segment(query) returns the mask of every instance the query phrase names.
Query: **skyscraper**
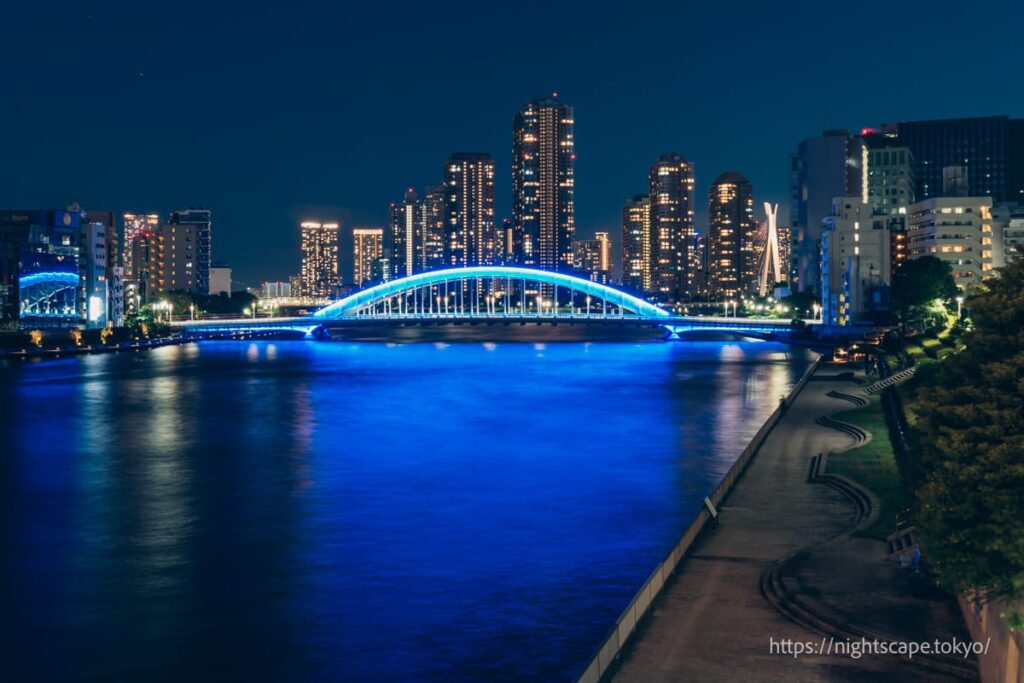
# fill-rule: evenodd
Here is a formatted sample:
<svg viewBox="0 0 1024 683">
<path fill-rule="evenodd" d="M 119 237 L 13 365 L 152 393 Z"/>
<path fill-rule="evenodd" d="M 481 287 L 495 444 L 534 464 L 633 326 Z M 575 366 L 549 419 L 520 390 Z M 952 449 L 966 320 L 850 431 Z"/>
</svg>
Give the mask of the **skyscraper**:
<svg viewBox="0 0 1024 683">
<path fill-rule="evenodd" d="M 651 286 L 653 293 L 660 302 L 672 304 L 680 303 L 687 299 L 691 290 L 695 257 L 693 196 L 694 176 L 692 164 L 676 152 L 662 155 L 650 168 L 649 179 L 651 250 Z"/>
<path fill-rule="evenodd" d="M 392 277 L 404 277 L 426 270 L 425 255 L 425 231 L 423 203 L 418 200 L 414 189 L 408 188 L 402 203 L 392 203 L 389 208 L 389 237 L 388 254 Z"/>
<path fill-rule="evenodd" d="M 777 226 L 778 244 L 779 248 L 780 260 L 782 264 L 782 275 L 785 282 L 789 282 L 791 272 L 790 267 L 792 260 L 792 244 L 791 231 L 788 226 Z"/>
<path fill-rule="evenodd" d="M 513 127 L 513 221 L 515 230 L 521 237 L 520 259 L 524 265 L 535 265 L 548 270 L 572 269 L 573 262 L 571 250 L 575 230 L 574 207 L 574 110 L 553 96 L 546 98 L 538 98 L 529 103 L 514 116 Z"/>
<path fill-rule="evenodd" d="M 423 201 L 424 243 L 423 249 L 424 267 L 427 271 L 444 267 L 445 223 L 445 191 L 443 183 L 425 188 Z"/>
<path fill-rule="evenodd" d="M 513 265 L 519 262 L 516 255 L 516 232 L 512 220 L 508 218 L 503 218 L 497 235 L 498 247 L 498 252 L 496 255 L 496 262 L 502 265 Z"/>
<path fill-rule="evenodd" d="M 447 266 L 472 266 L 493 264 L 495 251 L 494 201 L 494 165 L 489 153 L 455 153 L 449 159 L 445 172 L 445 240 L 444 259 Z"/>
<path fill-rule="evenodd" d="M 209 294 L 210 276 L 210 269 L 212 261 L 212 216 L 210 210 L 200 209 L 190 209 L 171 212 L 168 223 L 172 225 L 193 225 L 195 229 L 194 233 L 195 243 L 195 292 L 202 294 Z"/>
<path fill-rule="evenodd" d="M 634 195 L 622 208 L 622 256 L 621 277 L 623 286 L 638 292 L 648 292 L 651 288 L 651 244 L 650 203 L 648 194 Z"/>
<path fill-rule="evenodd" d="M 353 228 L 354 251 L 353 270 L 353 281 L 355 285 L 360 287 L 379 279 L 380 262 L 383 257 L 384 228 Z"/>
<path fill-rule="evenodd" d="M 757 226 L 754 217 L 752 183 L 739 172 L 727 172 L 719 176 L 709 188 L 708 274 L 710 294 L 714 297 L 727 299 L 757 292 L 757 262 L 754 245 L 755 234 Z"/>
<path fill-rule="evenodd" d="M 833 198 L 843 196 L 867 196 L 866 149 L 861 138 L 852 136 L 845 130 L 827 130 L 819 137 L 807 139 L 800 143 L 796 153 L 791 156 L 790 181 L 790 210 L 795 280 L 791 285 L 800 291 L 820 285 L 820 242 L 824 218 L 831 215 Z"/>
<path fill-rule="evenodd" d="M 318 298 L 329 297 L 336 292 L 339 282 L 338 256 L 339 224 L 335 222 L 304 221 L 300 224 L 301 238 L 301 296 Z"/>
</svg>

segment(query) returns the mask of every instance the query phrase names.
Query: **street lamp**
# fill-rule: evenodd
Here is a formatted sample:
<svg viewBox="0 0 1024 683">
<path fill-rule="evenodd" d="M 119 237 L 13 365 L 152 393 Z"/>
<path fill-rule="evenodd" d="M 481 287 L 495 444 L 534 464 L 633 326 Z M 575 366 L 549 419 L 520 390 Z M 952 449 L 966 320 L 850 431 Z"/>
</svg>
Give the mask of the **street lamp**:
<svg viewBox="0 0 1024 683">
<path fill-rule="evenodd" d="M 195 306 L 194 302 L 189 304 L 190 313 L 190 317 L 193 322 L 195 319 Z"/>
</svg>

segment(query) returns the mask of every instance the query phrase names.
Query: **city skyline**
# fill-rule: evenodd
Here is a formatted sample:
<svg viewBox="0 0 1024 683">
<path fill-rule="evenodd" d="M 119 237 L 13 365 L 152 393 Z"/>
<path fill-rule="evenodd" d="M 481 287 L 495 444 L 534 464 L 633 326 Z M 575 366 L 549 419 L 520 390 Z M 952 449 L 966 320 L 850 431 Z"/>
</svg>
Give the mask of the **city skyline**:
<svg viewBox="0 0 1024 683">
<path fill-rule="evenodd" d="M 666 43 L 646 42 L 644 51 L 624 48 L 650 28 L 640 17 L 583 12 L 578 5 L 555 8 L 553 20 L 524 39 L 526 47 L 558 37 L 554 52 L 513 54 L 495 47 L 522 29 L 529 15 L 512 6 L 490 8 L 475 18 L 411 5 L 391 17 L 369 7 L 288 14 L 255 12 L 243 17 L 190 10 L 130 7 L 118 12 L 69 6 L 45 13 L 25 6 L 12 9 L 11 25 L 18 25 L 3 59 L 14 94 L 0 112 L 9 164 L 0 173 L 0 199 L 10 207 L 63 206 L 74 200 L 91 209 L 165 214 L 184 205 L 206 206 L 217 214 L 213 259 L 229 260 L 243 283 L 286 277 L 295 266 L 274 261 L 279 256 L 299 257 L 293 227 L 307 216 L 340 221 L 343 226 L 387 224 L 387 207 L 407 188 L 434 184 L 448 154 L 464 150 L 490 151 L 495 161 L 496 219 L 512 217 L 510 124 L 512 115 L 531 98 L 557 92 L 576 112 L 576 226 L 579 239 L 609 231 L 618 253 L 621 204 L 643 189 L 645 170 L 656 156 L 673 149 L 695 164 L 698 198 L 720 172 L 741 170 L 759 191 L 754 200 L 780 203 L 780 224 L 787 225 L 787 157 L 797 142 L 829 128 L 859 129 L 902 120 L 1022 113 L 1021 95 L 999 86 L 1022 58 L 1011 51 L 1013 21 L 994 11 L 987 24 L 990 41 L 933 76 L 926 50 L 904 55 L 921 91 L 938 90 L 946 79 L 963 79 L 979 92 L 1002 92 L 1002 99 L 905 97 L 898 79 L 880 81 L 870 98 L 832 88 L 837 70 L 854 79 L 877 73 L 889 57 L 869 51 L 855 61 L 823 49 L 811 65 L 799 56 L 812 43 L 855 41 L 862 31 L 857 17 L 813 5 L 784 17 L 773 8 L 751 6 L 729 15 L 730 30 L 758 36 L 790 31 L 809 40 L 780 40 L 768 50 L 755 39 L 721 47 L 714 38 L 726 19 L 710 7 L 664 7 L 666 23 L 686 12 L 689 26 L 705 26 Z M 399 107 L 386 103 L 396 77 L 406 76 L 408 102 L 422 101 L 436 87 L 424 75 L 447 64 L 465 47 L 476 49 L 480 59 L 444 87 L 444 107 Z M 893 8 L 886 21 L 927 33 L 968 18 L 966 9 L 952 6 L 925 13 L 913 7 Z M 769 107 L 725 107 L 705 93 L 740 64 L 746 77 L 725 90 Z M 81 100 L 132 105 L 40 109 L 37 104 L 67 90 L 69 82 L 85 85 Z M 186 29 L 202 50 L 164 50 Z M 273 62 L 262 53 L 265 37 L 283 42 Z M 696 202 L 696 229 L 706 225 L 704 202 Z M 89 35 L 102 51 L 79 47 L 80 35 Z M 829 107 L 811 106 L 824 91 L 830 92 Z M 800 68 L 801 79 L 778 78 L 779 73 Z M 376 65 L 359 57 L 367 53 L 383 54 Z M 680 59 L 692 65 L 683 71 L 671 66 Z"/>
</svg>

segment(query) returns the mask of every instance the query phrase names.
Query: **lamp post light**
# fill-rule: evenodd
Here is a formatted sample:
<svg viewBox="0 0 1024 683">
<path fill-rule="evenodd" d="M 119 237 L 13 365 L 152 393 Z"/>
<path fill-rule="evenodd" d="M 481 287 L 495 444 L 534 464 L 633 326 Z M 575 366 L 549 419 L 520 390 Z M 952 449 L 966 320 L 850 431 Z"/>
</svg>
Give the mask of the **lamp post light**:
<svg viewBox="0 0 1024 683">
<path fill-rule="evenodd" d="M 195 306 L 194 302 L 189 304 L 190 316 L 190 318 L 193 322 L 195 319 Z"/>
</svg>

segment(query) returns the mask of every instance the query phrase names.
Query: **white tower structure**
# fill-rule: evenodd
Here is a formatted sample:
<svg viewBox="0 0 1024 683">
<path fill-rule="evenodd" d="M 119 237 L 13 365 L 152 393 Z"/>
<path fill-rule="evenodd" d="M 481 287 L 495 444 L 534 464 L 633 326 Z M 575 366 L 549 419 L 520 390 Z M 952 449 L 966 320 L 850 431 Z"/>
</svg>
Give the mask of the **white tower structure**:
<svg viewBox="0 0 1024 683">
<path fill-rule="evenodd" d="M 777 216 L 778 204 L 773 205 L 768 202 L 764 202 L 764 207 L 767 218 L 766 224 L 761 224 L 767 228 L 766 241 L 763 253 L 763 259 L 760 265 L 759 284 L 759 292 L 760 296 L 766 296 L 774 283 L 783 281 L 785 279 L 782 275 L 777 226 Z M 771 277 L 774 272 L 774 278 Z"/>
</svg>

